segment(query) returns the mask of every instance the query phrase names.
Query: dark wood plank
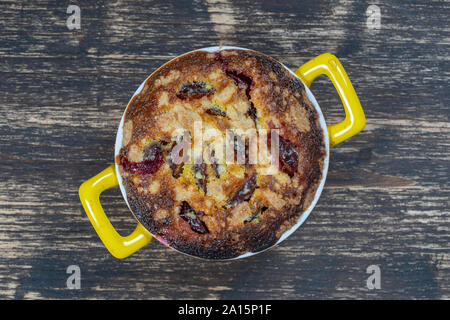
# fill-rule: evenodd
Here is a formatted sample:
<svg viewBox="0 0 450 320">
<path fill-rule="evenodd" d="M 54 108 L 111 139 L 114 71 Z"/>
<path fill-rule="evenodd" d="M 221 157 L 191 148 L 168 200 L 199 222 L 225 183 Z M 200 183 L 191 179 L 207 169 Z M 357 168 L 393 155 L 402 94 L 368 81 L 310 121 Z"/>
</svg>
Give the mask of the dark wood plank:
<svg viewBox="0 0 450 320">
<path fill-rule="evenodd" d="M 216 299 L 227 298 L 261 299 L 342 298 L 374 299 L 385 298 L 450 299 L 449 214 L 449 89 L 449 1 L 381 1 L 381 30 L 374 32 L 367 29 L 365 12 L 371 1 L 232 1 L 228 0 L 135 2 L 129 1 L 76 1 L 81 8 L 82 30 L 67 30 L 66 4 L 50 1 L 0 1 L 0 171 L 0 297 L 9 299 L 56 298 Z M 159 65 L 183 52 L 220 43 L 252 48 L 273 56 L 293 69 L 324 51 L 338 55 L 353 82 L 367 116 L 367 126 L 361 134 L 333 148 L 328 180 L 320 201 L 303 227 L 276 248 L 248 259 L 230 262 L 207 262 L 184 256 L 155 242 L 125 260 L 117 260 L 106 251 L 89 222 L 78 200 L 78 186 L 112 162 L 115 133 L 124 108 L 137 86 Z M 135 224 L 118 189 L 104 192 L 102 202 L 113 223 L 123 235 L 130 232 Z M 321 77 L 311 86 L 330 124 L 342 120 L 343 112 L 338 96 L 327 79 Z M 73 264 L 79 265 L 82 273 L 81 290 L 68 290 L 66 268 Z M 380 290 L 367 290 L 366 267 L 380 265 L 382 280 Z"/>
</svg>

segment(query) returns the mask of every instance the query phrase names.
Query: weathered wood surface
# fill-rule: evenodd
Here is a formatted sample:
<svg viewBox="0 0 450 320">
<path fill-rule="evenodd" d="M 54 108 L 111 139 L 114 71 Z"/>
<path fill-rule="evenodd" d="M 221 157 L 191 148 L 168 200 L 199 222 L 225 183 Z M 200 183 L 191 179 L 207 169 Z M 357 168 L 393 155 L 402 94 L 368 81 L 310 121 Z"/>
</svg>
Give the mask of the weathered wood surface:
<svg viewBox="0 0 450 320">
<path fill-rule="evenodd" d="M 138 1 L 72 1 L 0 1 L 0 298 L 82 298 L 193 299 L 254 298 L 259 299 L 342 298 L 375 299 L 450 298 L 449 217 L 449 153 L 450 5 L 449 1 L 232 1 L 224 0 L 144 2 Z M 367 116 L 367 126 L 362 133 L 332 149 L 329 177 L 320 201 L 303 227 L 276 248 L 248 259 L 231 262 L 207 262 L 184 256 L 155 242 L 125 260 L 116 260 L 106 251 L 84 213 L 77 194 L 79 185 L 112 162 L 115 134 L 123 110 L 135 89 L 156 67 L 173 57 L 196 48 L 215 45 L 220 43 L 255 49 L 274 56 L 293 69 L 323 52 L 331 52 L 340 58 L 356 89 Z M 135 224 L 118 190 L 113 188 L 101 196 L 105 209 L 120 232 L 129 233 Z M 311 86 L 330 124 L 342 119 L 343 109 L 331 83 L 323 77 Z M 381 29 L 373 32 L 366 24 L 366 10 L 371 3 L 381 8 Z M 71 3 L 81 7 L 81 30 L 68 30 L 66 8 Z M 81 290 L 68 290 L 66 268 L 73 263 L 81 268 Z M 377 264 L 381 270 L 381 289 L 368 290 L 366 267 Z"/>
</svg>

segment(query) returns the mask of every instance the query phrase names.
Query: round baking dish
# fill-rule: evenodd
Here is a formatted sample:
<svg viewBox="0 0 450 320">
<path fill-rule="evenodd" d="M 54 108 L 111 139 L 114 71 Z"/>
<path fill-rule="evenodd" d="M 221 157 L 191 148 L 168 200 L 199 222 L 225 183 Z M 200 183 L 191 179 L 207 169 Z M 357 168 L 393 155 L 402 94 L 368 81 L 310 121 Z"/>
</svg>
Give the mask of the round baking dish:
<svg viewBox="0 0 450 320">
<path fill-rule="evenodd" d="M 323 131 L 323 136 L 326 152 L 323 164 L 322 176 L 313 200 L 309 206 L 299 217 L 297 222 L 289 229 L 284 232 L 275 244 L 265 249 L 255 252 L 247 252 L 231 259 L 244 258 L 266 250 L 280 243 L 300 227 L 312 211 L 320 196 L 324 186 L 327 174 L 329 158 L 329 148 L 347 139 L 361 131 L 365 125 L 365 116 L 354 89 L 345 71 L 337 58 L 331 54 L 325 53 L 311 60 L 293 72 L 283 65 L 285 69 L 303 82 L 308 98 L 317 111 L 320 125 Z M 99 199 L 100 194 L 105 190 L 112 187 L 119 186 L 126 203 L 137 220 L 128 202 L 125 188 L 119 170 L 118 164 L 116 162 L 92 178 L 86 181 L 80 186 L 79 193 L 82 204 L 97 233 L 110 253 L 117 258 L 125 258 L 149 243 L 154 237 L 139 221 L 135 230 L 128 236 L 123 237 L 117 233 L 109 221 L 101 206 Z M 344 120 L 337 124 L 327 126 L 322 112 L 316 100 L 309 87 L 316 77 L 323 74 L 328 76 L 334 85 L 340 96 L 344 107 L 346 116 Z M 115 151 L 115 156 L 119 155 L 122 144 L 124 119 L 129 103 L 123 114 L 116 136 Z M 198 49 L 187 53 L 198 51 L 216 52 L 229 49 L 251 50 L 244 48 L 224 46 Z M 140 93 L 150 75 L 138 88 L 131 99 Z M 169 247 L 167 242 L 156 236 L 159 241 Z M 182 55 L 174 59 L 179 59 Z"/>
</svg>

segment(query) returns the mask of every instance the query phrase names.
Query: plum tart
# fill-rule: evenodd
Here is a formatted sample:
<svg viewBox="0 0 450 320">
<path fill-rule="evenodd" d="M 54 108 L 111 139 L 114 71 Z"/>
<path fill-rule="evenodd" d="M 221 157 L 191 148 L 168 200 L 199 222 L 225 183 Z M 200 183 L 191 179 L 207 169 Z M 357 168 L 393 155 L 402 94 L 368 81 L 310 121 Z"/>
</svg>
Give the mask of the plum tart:
<svg viewBox="0 0 450 320">
<path fill-rule="evenodd" d="M 130 102 L 124 116 L 122 145 L 116 160 L 126 193 L 129 206 L 140 223 L 162 242 L 184 253 L 208 259 L 231 259 L 248 252 L 257 252 L 273 246 L 286 231 L 295 225 L 303 212 L 310 206 L 322 177 L 325 154 L 324 138 L 317 111 L 308 99 L 302 82 L 274 59 L 256 51 L 235 49 L 227 49 L 216 52 L 196 51 L 181 56 L 167 63 L 153 73 L 146 81 L 142 89 Z M 262 150 L 265 145 L 267 158 L 275 162 L 276 166 L 250 157 Z M 245 135 L 249 132 L 255 133 L 258 143 Z M 277 148 L 273 148 L 275 140 Z"/>
</svg>

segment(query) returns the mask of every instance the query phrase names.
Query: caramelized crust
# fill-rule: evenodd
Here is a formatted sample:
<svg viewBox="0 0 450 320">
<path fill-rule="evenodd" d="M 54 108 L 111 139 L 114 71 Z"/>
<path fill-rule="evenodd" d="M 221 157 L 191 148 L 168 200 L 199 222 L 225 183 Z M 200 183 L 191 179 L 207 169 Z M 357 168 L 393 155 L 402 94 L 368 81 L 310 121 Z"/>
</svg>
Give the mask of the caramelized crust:
<svg viewBox="0 0 450 320">
<path fill-rule="evenodd" d="M 131 209 L 140 222 L 161 241 L 182 252 L 204 258 L 217 259 L 234 258 L 244 253 L 261 251 L 275 244 L 282 234 L 293 226 L 301 215 L 310 205 L 321 179 L 325 154 L 324 139 L 316 110 L 307 98 L 303 84 L 274 59 L 254 51 L 231 49 L 214 53 L 199 51 L 186 54 L 162 66 L 146 82 L 142 90 L 129 104 L 124 120 L 122 148 L 116 159 Z M 206 132 L 212 127 L 224 135 L 226 130 L 253 129 L 260 135 L 262 131 L 278 129 L 280 167 L 267 174 L 267 165 L 250 162 L 229 164 L 212 152 L 213 140 Z M 200 156 L 207 154 L 213 163 L 194 163 L 199 154 L 194 152 L 189 162 L 173 163 L 173 152 L 181 143 L 180 130 L 193 135 L 195 121 L 202 121 L 203 141 Z M 248 157 L 249 143 L 243 138 L 240 145 L 238 136 L 234 146 L 244 148 Z"/>
</svg>

